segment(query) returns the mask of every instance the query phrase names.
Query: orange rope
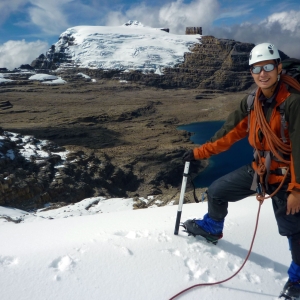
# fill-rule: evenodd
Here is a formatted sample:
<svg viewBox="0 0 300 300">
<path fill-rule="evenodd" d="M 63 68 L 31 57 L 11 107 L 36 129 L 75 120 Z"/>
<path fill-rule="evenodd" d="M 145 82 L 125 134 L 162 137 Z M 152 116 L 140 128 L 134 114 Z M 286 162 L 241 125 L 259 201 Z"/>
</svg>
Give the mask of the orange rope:
<svg viewBox="0 0 300 300">
<path fill-rule="evenodd" d="M 254 144 L 256 140 L 256 135 L 257 127 L 261 130 L 272 153 L 278 160 L 288 165 L 287 171 L 282 180 L 278 188 L 269 196 L 265 198 L 264 177 L 266 172 L 266 168 L 262 161 L 260 153 L 255 144 L 255 148 L 258 154 L 259 162 L 257 172 L 260 177 L 260 182 L 263 188 L 263 192 L 262 195 L 257 195 L 257 200 L 262 201 L 266 199 L 274 196 L 282 186 L 288 174 L 291 161 L 284 159 L 279 153 L 287 155 L 291 155 L 291 148 L 290 144 L 286 144 L 273 132 L 268 123 L 264 115 L 261 103 L 258 98 L 261 92 L 261 88 L 258 88 L 255 98 L 254 103 L 255 122 L 253 131 L 254 137 Z M 300 91 L 300 84 L 297 80 L 290 76 L 286 75 L 281 75 L 282 81 L 292 87 Z"/>
</svg>

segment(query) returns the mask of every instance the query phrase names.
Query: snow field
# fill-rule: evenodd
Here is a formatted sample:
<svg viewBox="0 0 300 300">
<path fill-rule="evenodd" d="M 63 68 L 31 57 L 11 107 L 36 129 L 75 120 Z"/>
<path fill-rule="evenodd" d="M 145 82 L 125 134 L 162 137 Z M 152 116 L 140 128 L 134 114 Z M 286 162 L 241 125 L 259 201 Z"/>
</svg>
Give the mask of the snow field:
<svg viewBox="0 0 300 300">
<path fill-rule="evenodd" d="M 249 248 L 254 228 L 258 204 L 255 198 L 251 197 L 230 205 L 223 238 L 216 246 L 207 243 L 199 237 L 195 238 L 180 231 L 178 236 L 173 235 L 177 210 L 177 206 L 172 206 L 140 210 L 111 211 L 106 213 L 49 220 L 42 219 L 38 222 L 25 222 L 18 224 L 6 222 L 1 223 L 0 239 L 6 242 L 1 245 L 0 254 L 0 278 L 5 291 L 1 298 L 5 300 L 14 299 L 103 299 L 168 299 L 183 289 L 195 284 L 222 280 L 232 275 L 242 264 Z M 257 236 L 252 253 L 243 270 L 230 281 L 218 286 L 195 288 L 177 299 L 231 299 L 236 296 L 245 299 L 276 299 L 287 278 L 286 272 L 290 262 L 290 255 L 286 239 L 278 235 L 270 201 L 264 201 Z M 182 219 L 201 217 L 207 211 L 207 204 L 188 204 L 183 206 Z"/>
</svg>

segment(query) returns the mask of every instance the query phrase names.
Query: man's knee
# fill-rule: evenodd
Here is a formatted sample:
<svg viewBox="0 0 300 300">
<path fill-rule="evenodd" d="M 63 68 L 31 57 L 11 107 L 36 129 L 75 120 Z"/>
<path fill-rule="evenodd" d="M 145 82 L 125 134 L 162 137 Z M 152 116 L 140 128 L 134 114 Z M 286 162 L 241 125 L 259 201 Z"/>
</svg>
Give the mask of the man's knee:
<svg viewBox="0 0 300 300">
<path fill-rule="evenodd" d="M 223 185 L 222 187 L 222 182 L 219 181 L 221 180 L 217 180 L 213 182 L 212 182 L 210 186 L 208 187 L 207 192 L 208 196 L 212 199 L 217 199 L 222 197 L 222 194 L 224 197 Z"/>
<path fill-rule="evenodd" d="M 218 198 L 214 197 L 207 191 L 208 205 L 208 213 L 211 218 L 216 221 L 223 221 L 226 216 L 228 212 L 227 207 L 228 209 L 228 202 L 225 202 Z"/>
</svg>

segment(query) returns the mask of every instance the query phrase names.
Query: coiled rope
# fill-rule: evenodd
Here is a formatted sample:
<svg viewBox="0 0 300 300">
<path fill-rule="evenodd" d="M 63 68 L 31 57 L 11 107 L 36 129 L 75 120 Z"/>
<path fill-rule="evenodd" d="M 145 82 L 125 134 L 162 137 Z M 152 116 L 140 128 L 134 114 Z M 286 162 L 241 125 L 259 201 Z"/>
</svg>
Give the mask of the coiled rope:
<svg viewBox="0 0 300 300">
<path fill-rule="evenodd" d="M 262 193 L 257 195 L 257 200 L 262 201 L 272 197 L 279 191 L 283 184 L 289 172 L 291 161 L 284 158 L 283 155 L 291 155 L 291 148 L 290 144 L 285 144 L 274 132 L 270 127 L 264 115 L 261 103 L 258 98 L 261 93 L 261 88 L 258 88 L 255 98 L 254 103 L 254 107 L 255 121 L 253 133 L 254 137 L 253 140 L 255 144 L 257 128 L 259 128 L 264 136 L 272 154 L 280 161 L 288 165 L 287 170 L 281 182 L 277 188 L 273 193 L 268 196 L 265 196 L 265 187 L 264 180 L 266 171 L 266 167 L 262 161 L 262 158 L 258 149 L 256 145 L 255 146 L 256 153 L 258 154 L 258 164 L 257 173 L 259 177 L 262 189 Z M 281 75 L 281 80 L 286 84 L 300 91 L 300 84 L 297 80 L 290 76 L 286 75 Z"/>
</svg>

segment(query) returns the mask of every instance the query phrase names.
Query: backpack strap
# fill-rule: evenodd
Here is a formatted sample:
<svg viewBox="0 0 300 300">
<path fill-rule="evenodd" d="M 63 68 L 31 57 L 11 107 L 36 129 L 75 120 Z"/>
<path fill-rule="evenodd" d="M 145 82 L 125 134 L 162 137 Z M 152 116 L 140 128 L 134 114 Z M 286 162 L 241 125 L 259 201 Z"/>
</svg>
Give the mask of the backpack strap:
<svg viewBox="0 0 300 300">
<path fill-rule="evenodd" d="M 285 100 L 284 102 L 280 104 L 279 109 L 280 114 L 281 118 L 281 138 L 284 143 L 287 143 L 287 141 L 284 131 L 288 127 L 285 119 Z"/>
<path fill-rule="evenodd" d="M 248 123 L 247 132 L 249 132 L 250 128 L 250 117 L 251 109 L 253 109 L 254 101 L 257 89 L 256 87 L 254 90 L 253 89 L 249 95 L 248 94 L 247 101 L 247 107 L 248 119 Z"/>
</svg>

